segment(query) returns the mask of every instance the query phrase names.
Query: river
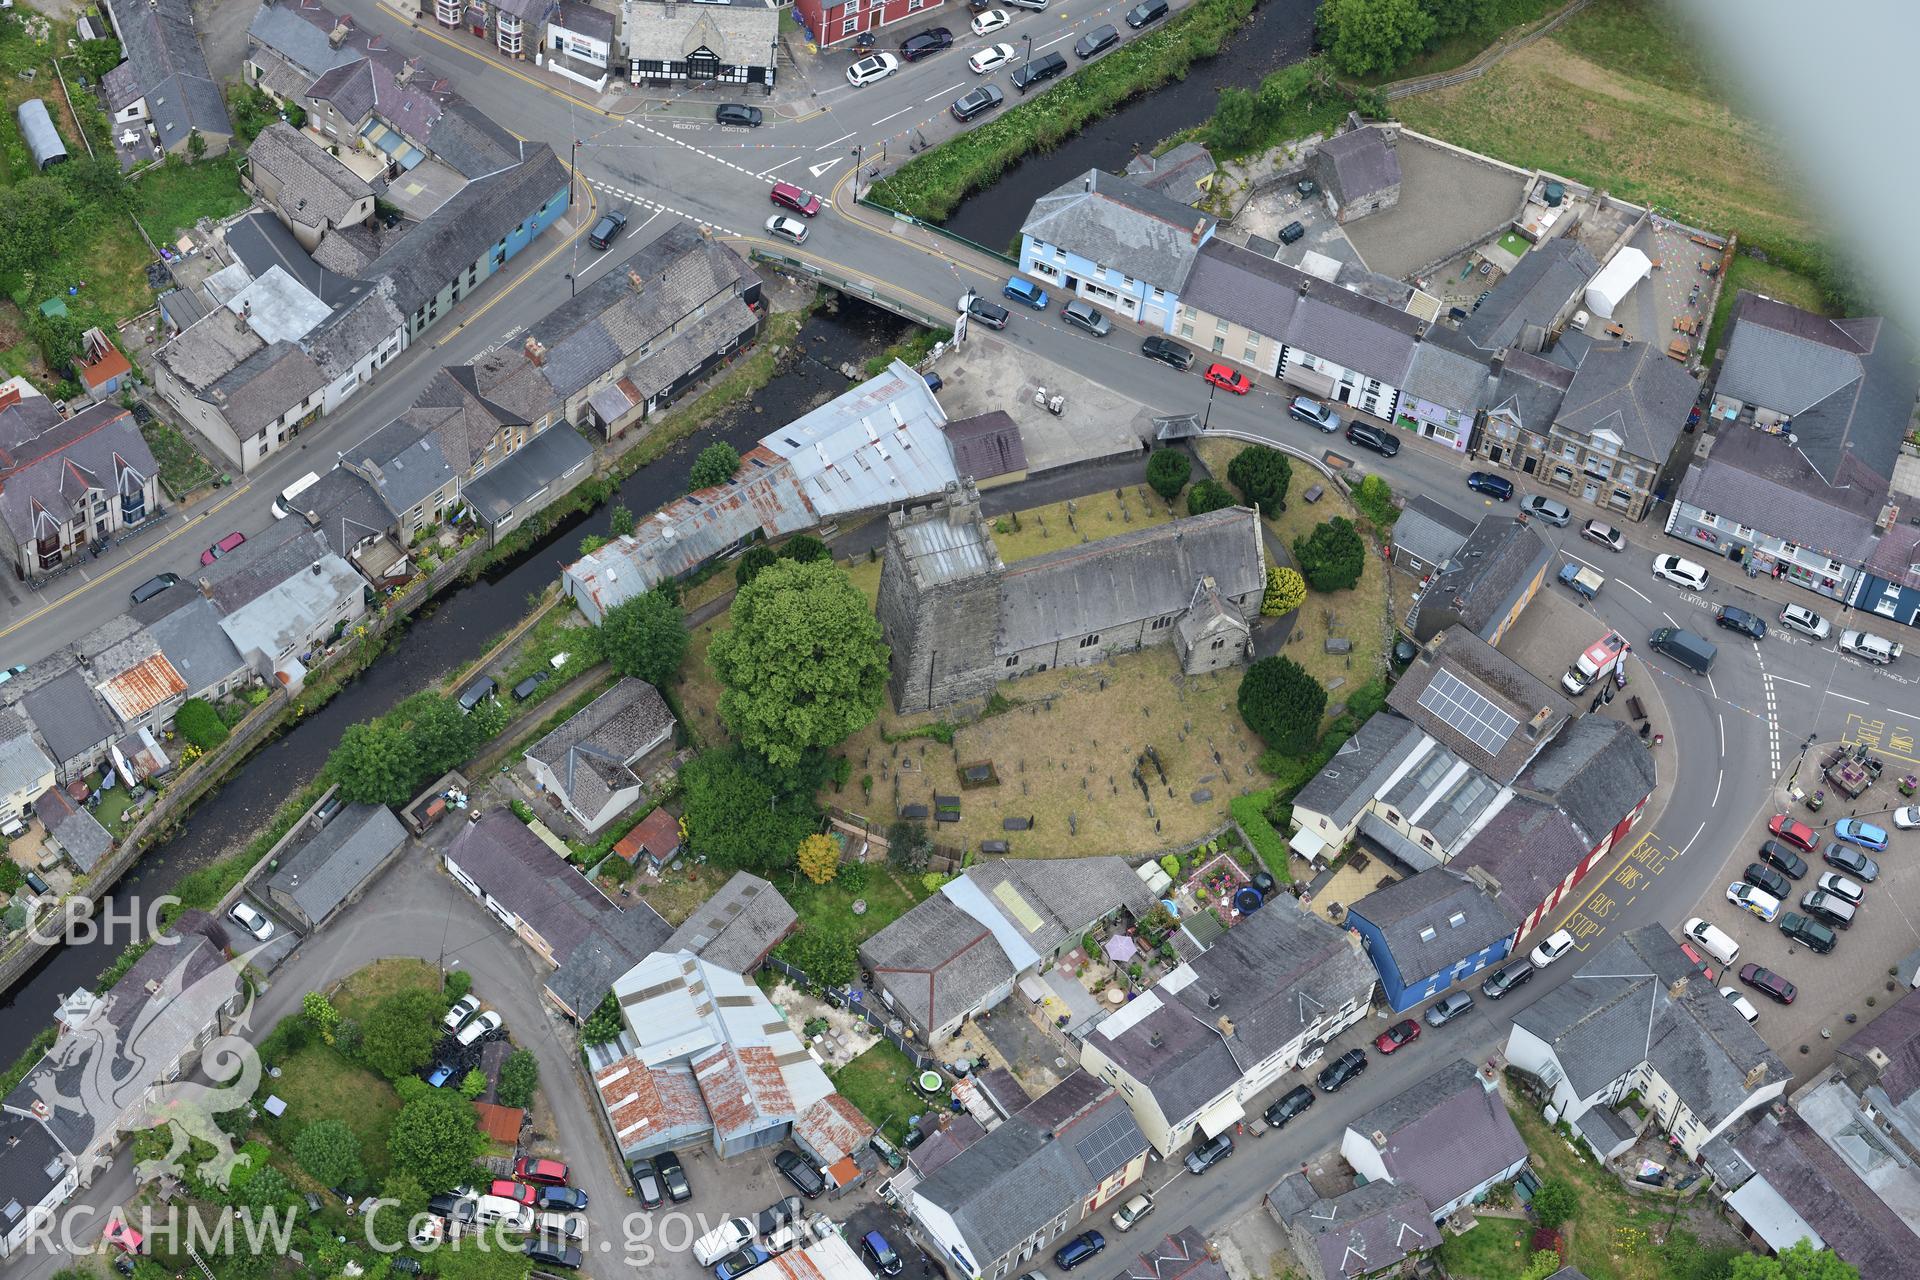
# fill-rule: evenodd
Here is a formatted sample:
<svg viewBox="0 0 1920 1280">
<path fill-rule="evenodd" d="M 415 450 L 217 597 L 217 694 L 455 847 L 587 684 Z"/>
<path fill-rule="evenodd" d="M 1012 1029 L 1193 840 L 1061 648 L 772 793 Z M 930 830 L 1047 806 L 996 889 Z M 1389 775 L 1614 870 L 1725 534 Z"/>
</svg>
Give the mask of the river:
<svg viewBox="0 0 1920 1280">
<path fill-rule="evenodd" d="M 167 893 L 184 875 L 239 847 L 318 771 L 348 725 L 379 716 L 401 700 L 471 661 L 526 612 L 529 598 L 555 580 L 560 565 L 574 558 L 582 536 L 609 533 L 610 502 L 563 524 L 523 555 L 479 580 L 449 591 L 418 613 L 388 651 L 317 712 L 298 722 L 250 757 L 220 788 L 191 811 L 178 835 L 149 851 L 109 894 L 96 918 L 113 919 L 136 903 Z M 842 300 L 838 308 L 821 308 L 804 324 L 797 340 L 805 358 L 789 360 L 761 392 L 626 480 L 617 501 L 641 517 L 683 494 L 693 454 L 717 438 L 745 451 L 764 434 L 849 386 L 837 367 L 845 360 L 858 365 L 904 335 L 908 323 L 858 300 Z M 90 989 L 126 941 L 73 943 L 52 952 L 0 999 L 0 1065 L 13 1061 L 48 1023 L 61 998 L 78 988 Z"/>
<path fill-rule="evenodd" d="M 1175 81 L 1136 99 L 1050 152 L 1035 153 L 1006 171 L 993 185 L 968 197 L 943 224 L 946 228 L 983 246 L 1005 251 L 1016 239 L 1033 201 L 1092 168 L 1121 173 L 1136 152 L 1151 150 L 1160 140 L 1210 119 L 1219 91 L 1228 87 L 1254 88 L 1269 73 L 1308 56 L 1318 0 L 1262 0 L 1242 29 L 1213 58 L 1193 65 L 1185 81 Z"/>
</svg>

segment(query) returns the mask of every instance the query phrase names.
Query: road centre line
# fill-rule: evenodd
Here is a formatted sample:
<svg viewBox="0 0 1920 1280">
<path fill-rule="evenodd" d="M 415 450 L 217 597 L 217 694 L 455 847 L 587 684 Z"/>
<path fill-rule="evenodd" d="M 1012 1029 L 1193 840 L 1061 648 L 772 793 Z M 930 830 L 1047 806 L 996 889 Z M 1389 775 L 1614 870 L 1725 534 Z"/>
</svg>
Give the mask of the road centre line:
<svg viewBox="0 0 1920 1280">
<path fill-rule="evenodd" d="M 848 140 L 855 137 L 855 130 L 813 149 L 817 152 L 835 146 Z"/>
<path fill-rule="evenodd" d="M 1034 46 L 1035 51 L 1043 51 L 1049 48 L 1053 45 L 1061 42 L 1071 37 L 1073 32 L 1069 31 L 1048 42 Z"/>
<path fill-rule="evenodd" d="M 1795 680 L 1770 673 L 1770 679 L 1804 688 L 1811 688 L 1812 686 L 1808 683 Z"/>
<path fill-rule="evenodd" d="M 966 82 L 962 82 L 951 87 L 923 100 L 923 102 L 928 103 L 945 98 L 966 87 Z"/>
<path fill-rule="evenodd" d="M 1692 836 L 1685 845 L 1681 848 L 1680 853 L 1683 857 L 1689 851 L 1695 841 L 1704 830 L 1705 822 L 1703 821 Z"/>
<path fill-rule="evenodd" d="M 1839 693 L 1829 688 L 1827 692 L 1829 696 L 1835 697 L 1861 705 L 1870 705 L 1866 700 Z"/>
<path fill-rule="evenodd" d="M 905 114 L 912 110 L 911 105 L 872 122 L 876 126 Z"/>
</svg>

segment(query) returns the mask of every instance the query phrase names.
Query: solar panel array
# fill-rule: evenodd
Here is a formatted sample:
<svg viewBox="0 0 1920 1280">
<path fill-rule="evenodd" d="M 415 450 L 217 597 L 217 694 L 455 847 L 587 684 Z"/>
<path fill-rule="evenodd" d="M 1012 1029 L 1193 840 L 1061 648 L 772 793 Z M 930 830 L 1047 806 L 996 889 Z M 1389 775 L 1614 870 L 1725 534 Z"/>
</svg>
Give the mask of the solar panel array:
<svg viewBox="0 0 1920 1280">
<path fill-rule="evenodd" d="M 1137 1128 L 1130 1112 L 1123 1109 L 1076 1143 L 1076 1151 L 1095 1177 L 1104 1179 L 1134 1154 L 1134 1145 L 1129 1136 Z"/>
<path fill-rule="evenodd" d="M 1504 747 L 1518 725 L 1517 719 L 1495 705 L 1485 696 L 1468 686 L 1450 671 L 1442 670 L 1436 673 L 1428 686 L 1419 696 L 1418 703 L 1489 755 L 1497 755 Z"/>
</svg>

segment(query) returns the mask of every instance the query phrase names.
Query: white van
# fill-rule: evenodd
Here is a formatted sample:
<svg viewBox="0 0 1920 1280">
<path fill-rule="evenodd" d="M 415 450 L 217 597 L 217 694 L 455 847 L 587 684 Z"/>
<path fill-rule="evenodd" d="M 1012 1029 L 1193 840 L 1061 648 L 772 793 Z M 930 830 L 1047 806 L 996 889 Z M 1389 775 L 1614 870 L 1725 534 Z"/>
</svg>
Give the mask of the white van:
<svg viewBox="0 0 1920 1280">
<path fill-rule="evenodd" d="M 475 1202 L 475 1222 L 482 1226 L 500 1225 L 507 1230 L 517 1232 L 528 1232 L 532 1230 L 534 1220 L 531 1208 L 505 1197 L 482 1194 Z"/>
<path fill-rule="evenodd" d="M 753 1224 L 744 1218 L 736 1217 L 725 1221 L 693 1243 L 693 1251 L 696 1261 L 702 1266 L 712 1266 L 722 1258 L 753 1241 L 755 1234 Z"/>
<path fill-rule="evenodd" d="M 309 472 L 282 490 L 272 505 L 271 509 L 276 519 L 284 519 L 296 509 L 295 502 L 300 495 L 317 483 L 320 478 L 317 473 Z"/>
<path fill-rule="evenodd" d="M 585 1233 L 585 1220 L 582 1215 L 550 1211 L 539 1213 L 536 1217 L 536 1226 L 542 1234 L 558 1236 L 571 1240 L 580 1240 Z"/>
<path fill-rule="evenodd" d="M 1683 930 L 1685 935 L 1704 949 L 1725 966 L 1732 966 L 1738 962 L 1739 946 L 1728 934 L 1701 918 L 1688 919 Z"/>
</svg>

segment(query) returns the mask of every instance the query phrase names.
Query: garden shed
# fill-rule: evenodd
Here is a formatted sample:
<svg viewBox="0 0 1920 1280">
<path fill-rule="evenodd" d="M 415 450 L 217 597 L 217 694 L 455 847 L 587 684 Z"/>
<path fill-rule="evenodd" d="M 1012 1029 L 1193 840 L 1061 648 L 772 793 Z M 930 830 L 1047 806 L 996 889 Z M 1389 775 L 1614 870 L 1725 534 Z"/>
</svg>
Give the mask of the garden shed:
<svg viewBox="0 0 1920 1280">
<path fill-rule="evenodd" d="M 69 155 L 44 101 L 35 97 L 24 102 L 16 109 L 16 117 L 23 137 L 38 168 L 43 171 L 68 159 Z"/>
</svg>

